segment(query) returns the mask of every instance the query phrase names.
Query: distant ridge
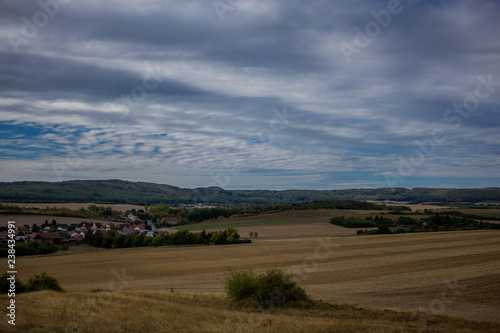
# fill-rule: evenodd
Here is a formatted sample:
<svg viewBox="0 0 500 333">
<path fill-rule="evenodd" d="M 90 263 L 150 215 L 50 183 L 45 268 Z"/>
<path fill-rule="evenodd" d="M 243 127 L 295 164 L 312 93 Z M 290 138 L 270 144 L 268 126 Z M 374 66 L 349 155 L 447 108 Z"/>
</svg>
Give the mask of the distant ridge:
<svg viewBox="0 0 500 333">
<path fill-rule="evenodd" d="M 381 201 L 385 200 L 416 203 L 429 202 L 462 203 L 493 202 L 500 202 L 500 188 L 496 187 L 471 189 L 423 188 L 408 189 L 402 188 L 357 189 L 335 190 L 285 190 L 281 191 L 265 190 L 227 190 L 217 187 L 190 189 L 181 188 L 169 185 L 141 182 L 134 182 L 115 179 L 108 180 L 75 180 L 59 182 L 28 181 L 10 182 L 0 182 L 0 202 L 84 202 L 107 203 L 142 204 L 194 205 L 198 204 L 226 206 L 245 205 L 296 203 L 327 199 L 346 200 L 372 200 Z"/>
</svg>

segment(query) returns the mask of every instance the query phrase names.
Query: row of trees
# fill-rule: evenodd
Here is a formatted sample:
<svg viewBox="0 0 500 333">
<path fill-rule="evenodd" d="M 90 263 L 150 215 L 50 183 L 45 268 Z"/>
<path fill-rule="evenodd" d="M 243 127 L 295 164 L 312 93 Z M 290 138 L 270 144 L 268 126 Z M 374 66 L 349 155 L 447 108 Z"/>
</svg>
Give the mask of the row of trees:
<svg viewBox="0 0 500 333">
<path fill-rule="evenodd" d="M 27 244 L 23 243 L 16 243 L 15 248 L 16 256 L 37 255 L 51 254 L 60 251 L 67 252 L 69 248 L 68 244 L 62 245 L 48 244 L 46 245 L 35 242 Z M 6 243 L 0 249 L 0 257 L 8 257 L 8 248 Z"/>
<path fill-rule="evenodd" d="M 190 232 L 186 230 L 178 231 L 172 234 L 157 235 L 154 237 L 147 237 L 142 234 L 135 234 L 123 235 L 109 230 L 104 236 L 100 235 L 96 235 L 89 233 L 86 240 L 87 244 L 95 247 L 108 248 L 150 247 L 167 246 L 194 245 L 198 244 L 203 245 L 215 244 L 213 245 L 229 244 L 250 243 L 250 240 L 241 240 L 237 230 L 231 227 L 221 231 L 214 231 L 208 232 L 204 231 L 197 233 Z"/>
<path fill-rule="evenodd" d="M 402 233 L 425 232 L 446 231 L 472 230 L 489 229 L 500 229 L 500 224 L 478 221 L 464 217 L 451 216 L 447 214 L 435 214 L 423 220 L 419 220 L 406 216 L 400 216 L 396 222 L 385 218 L 380 219 L 376 225 L 377 229 L 375 230 L 358 230 L 356 234 L 361 235 L 379 234 Z"/>
</svg>

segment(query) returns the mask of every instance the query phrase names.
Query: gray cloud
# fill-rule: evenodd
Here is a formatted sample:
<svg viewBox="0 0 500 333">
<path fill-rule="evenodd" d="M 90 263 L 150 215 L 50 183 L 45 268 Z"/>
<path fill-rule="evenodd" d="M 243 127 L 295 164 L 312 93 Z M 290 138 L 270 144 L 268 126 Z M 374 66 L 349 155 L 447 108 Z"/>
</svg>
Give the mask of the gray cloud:
<svg viewBox="0 0 500 333">
<path fill-rule="evenodd" d="M 120 177 L 186 186 L 223 185 L 229 188 L 326 188 L 387 186 L 384 175 L 397 175 L 400 161 L 419 149 L 416 141 L 432 140 L 433 130 L 443 129 L 447 137 L 405 178 L 404 186 L 437 186 L 441 184 L 472 184 L 475 177 L 499 186 L 498 163 L 500 85 L 495 85 L 489 97 L 481 99 L 476 112 L 461 119 L 458 127 L 444 120 L 447 110 L 473 96 L 480 76 L 500 82 L 499 53 L 500 5 L 494 1 L 413 2 L 401 1 L 402 12 L 392 15 L 389 23 L 347 62 L 340 44 L 355 44 L 356 27 L 365 32 L 366 24 L 375 20 L 371 13 L 387 10 L 387 2 L 278 1 L 239 0 L 220 18 L 210 1 L 114 1 L 54 2 L 48 15 L 33 1 L 0 1 L 0 125 L 15 126 L 19 132 L 32 125 L 46 130 L 15 139 L 16 130 L 0 131 L 2 180 L 60 179 L 50 167 L 56 160 L 64 169 L 63 179 Z M 79 151 L 78 164 L 66 162 L 74 147 Z M 15 154 L 17 146 L 33 147 L 32 151 Z M 27 30 L 26 21 L 36 25 L 36 33 Z M 286 106 L 289 117 L 278 118 Z M 230 179 L 219 185 L 215 179 Z M 42 142 L 48 149 L 36 148 Z"/>
</svg>

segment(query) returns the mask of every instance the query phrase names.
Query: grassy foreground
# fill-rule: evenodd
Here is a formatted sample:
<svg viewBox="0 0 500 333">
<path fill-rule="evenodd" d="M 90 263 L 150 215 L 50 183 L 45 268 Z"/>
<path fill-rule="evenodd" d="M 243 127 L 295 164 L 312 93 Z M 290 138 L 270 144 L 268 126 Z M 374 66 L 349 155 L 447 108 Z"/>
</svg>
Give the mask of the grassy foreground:
<svg viewBox="0 0 500 333">
<path fill-rule="evenodd" d="M 400 312 L 389 310 L 374 310 L 362 309 L 347 305 L 332 305 L 325 303 L 319 303 L 308 309 L 286 309 L 266 311 L 257 309 L 241 308 L 229 302 L 226 297 L 219 295 L 166 292 L 162 293 L 130 291 L 118 293 L 94 293 L 90 292 L 60 293 L 45 291 L 27 294 L 21 294 L 16 297 L 17 309 L 16 327 L 9 325 L 5 319 L 0 322 L 0 332 L 167 332 L 496 332 L 500 331 L 500 323 L 478 322 L 443 316 L 435 316 L 421 312 Z M 7 303 L 7 297 L 1 296 L 2 307 Z"/>
</svg>

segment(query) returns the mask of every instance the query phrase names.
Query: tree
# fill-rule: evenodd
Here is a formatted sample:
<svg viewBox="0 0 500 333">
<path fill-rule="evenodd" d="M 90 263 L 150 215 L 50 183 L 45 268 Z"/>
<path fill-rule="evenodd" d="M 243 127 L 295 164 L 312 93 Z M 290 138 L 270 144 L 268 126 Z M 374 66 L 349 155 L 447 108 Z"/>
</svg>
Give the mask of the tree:
<svg viewBox="0 0 500 333">
<path fill-rule="evenodd" d="M 101 245 L 102 248 L 112 248 L 113 244 L 113 238 L 115 237 L 108 235 L 106 235 L 103 239 Z"/>
<path fill-rule="evenodd" d="M 150 247 L 153 239 L 153 238 L 154 237 L 145 237 L 143 242 L 143 246 L 148 247 L 149 245 Z"/>
<path fill-rule="evenodd" d="M 44 272 L 39 275 L 35 275 L 34 277 L 30 278 L 26 286 L 26 291 L 32 291 L 51 290 L 60 292 L 64 291 L 60 286 L 57 280 L 53 277 L 48 275 L 48 274 Z"/>
<path fill-rule="evenodd" d="M 125 235 L 121 234 L 119 234 L 115 236 L 113 240 L 113 248 L 122 248 L 124 244 L 125 240 Z"/>
<path fill-rule="evenodd" d="M 101 247 L 101 246 L 103 242 L 103 237 L 100 235 L 94 235 L 93 242 L 92 241 L 92 246 L 97 247 Z"/>
<path fill-rule="evenodd" d="M 153 239 L 151 243 L 151 246 L 158 247 L 158 246 L 162 246 L 163 244 L 163 237 L 160 235 L 156 235 Z"/>
<path fill-rule="evenodd" d="M 132 247 L 142 247 L 143 245 L 144 240 L 145 236 L 142 234 L 138 234 L 134 239 L 132 243 Z"/>
<path fill-rule="evenodd" d="M 186 240 L 185 235 L 189 232 L 185 230 L 181 230 L 183 231 L 178 231 L 170 237 L 173 245 L 184 245 L 186 244 Z"/>
<path fill-rule="evenodd" d="M 132 243 L 133 243 L 135 238 L 135 234 L 131 234 L 126 236 L 124 241 L 123 242 L 123 248 L 132 247 Z"/>
<path fill-rule="evenodd" d="M 228 227 L 226 230 L 226 236 L 229 241 L 237 240 L 241 237 L 240 236 L 237 231 L 237 230 L 232 227 Z"/>
</svg>

